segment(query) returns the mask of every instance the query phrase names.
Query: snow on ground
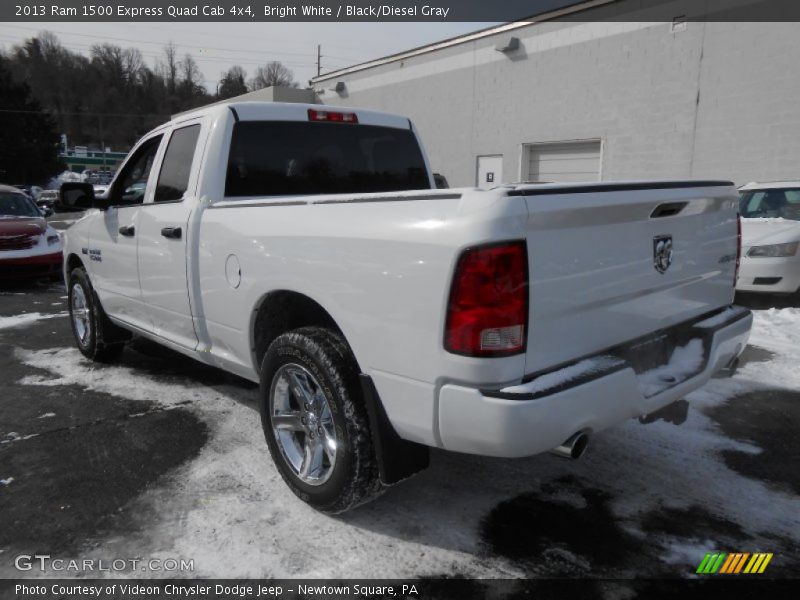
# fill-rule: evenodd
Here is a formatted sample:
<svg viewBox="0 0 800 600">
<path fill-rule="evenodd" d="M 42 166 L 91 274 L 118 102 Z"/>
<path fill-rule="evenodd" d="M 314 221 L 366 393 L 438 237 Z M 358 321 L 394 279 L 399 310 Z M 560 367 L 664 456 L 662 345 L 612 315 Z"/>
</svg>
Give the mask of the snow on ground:
<svg viewBox="0 0 800 600">
<path fill-rule="evenodd" d="M 0 479 L 0 485 L 5 486 L 7 486 L 14 481 L 14 477 L 10 477 L 5 479 Z"/>
<path fill-rule="evenodd" d="M 772 308 L 764 311 L 754 311 L 755 319 L 751 335 L 750 342 L 765 348 L 788 353 L 796 356 L 800 350 L 800 312 L 800 308 L 788 308 L 780 309 Z"/>
<path fill-rule="evenodd" d="M 53 314 L 44 314 L 37 312 L 30 313 L 24 313 L 19 315 L 7 316 L 0 316 L 0 329 L 27 326 L 37 321 L 68 316 L 69 312 L 64 312 Z"/>
<path fill-rule="evenodd" d="M 474 556 L 476 537 L 457 544 L 458 548 L 431 551 L 426 543 L 395 539 L 389 526 L 386 534 L 317 513 L 298 500 L 288 489 L 271 462 L 262 433 L 253 390 L 229 386 L 210 388 L 182 378 L 173 381 L 155 380 L 126 366 L 93 367 L 74 349 L 17 352 L 27 365 L 50 371 L 55 376 L 27 376 L 20 383 L 53 386 L 72 384 L 133 400 L 155 401 L 170 409 L 188 405 L 210 424 L 213 436 L 198 458 L 174 473 L 167 488 L 147 493 L 139 502 L 144 510 L 153 511 L 153 526 L 146 541 L 133 539 L 117 540 L 112 551 L 106 546 L 101 552 L 131 552 L 156 558 L 178 556 L 195 558 L 196 576 L 265 577 L 333 577 L 345 574 L 363 577 L 407 576 L 458 571 L 487 576 L 507 573 L 504 567 Z M 424 517 L 420 519 L 406 508 L 401 515 L 392 515 L 392 505 L 379 509 L 390 523 L 400 517 L 401 526 L 413 530 L 435 526 Z M 144 550 L 143 543 L 154 548 L 150 553 Z M 484 508 L 491 509 L 491 499 Z M 426 501 L 436 503 L 435 496 Z"/>
<path fill-rule="evenodd" d="M 769 362 L 745 364 L 734 378 L 714 380 L 687 398 L 694 409 L 681 427 L 661 422 L 643 426 L 633 420 L 595 436 L 583 460 L 566 461 L 547 455 L 512 461 L 433 452 L 431 469 L 387 491 L 381 499 L 338 518 L 318 514 L 293 496 L 271 463 L 255 408 L 256 390 L 234 384 L 207 386 L 179 376 L 154 378 L 147 370 L 126 366 L 93 366 L 74 349 L 17 352 L 22 361 L 47 373 L 22 379 L 23 384 L 55 386 L 71 384 L 133 400 L 154 401 L 167 408 L 186 407 L 210 424 L 211 438 L 197 458 L 175 471 L 157 486 L 131 502 L 133 513 L 142 515 L 140 531 L 104 541 L 89 551 L 94 556 L 193 557 L 197 576 L 260 577 L 408 577 L 455 573 L 478 577 L 512 577 L 522 574 L 518 565 L 487 554 L 480 536 L 480 522 L 498 503 L 569 475 L 588 485 L 611 493 L 611 509 L 629 532 L 644 539 L 641 518 L 660 509 L 697 507 L 737 524 L 752 535 L 774 535 L 797 540 L 800 529 L 800 507 L 795 496 L 729 469 L 720 455 L 723 450 L 760 453 L 759 447 L 727 438 L 702 410 L 726 403 L 733 396 L 768 387 L 800 388 L 799 309 L 757 312 L 751 341 L 777 353 Z M 650 535 L 647 543 L 659 543 L 667 549 L 666 562 L 695 562 L 716 540 Z"/>
</svg>

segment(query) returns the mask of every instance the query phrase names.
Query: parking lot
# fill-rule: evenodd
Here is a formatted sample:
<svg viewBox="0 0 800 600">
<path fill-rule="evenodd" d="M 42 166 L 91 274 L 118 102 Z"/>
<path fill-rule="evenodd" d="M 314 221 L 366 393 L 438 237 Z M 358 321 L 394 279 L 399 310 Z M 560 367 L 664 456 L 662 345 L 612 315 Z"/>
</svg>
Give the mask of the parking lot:
<svg viewBox="0 0 800 600">
<path fill-rule="evenodd" d="M 0 516 L 0 577 L 25 576 L 12 566 L 16 555 L 42 553 L 65 558 L 170 558 L 194 560 L 193 576 L 260 577 L 582 577 L 692 576 L 706 552 L 774 552 L 768 574 L 795 577 L 800 563 L 800 368 L 800 303 L 795 299 L 742 299 L 757 312 L 751 343 L 734 378 L 720 376 L 689 398 L 689 419 L 680 427 L 661 421 L 646 426 L 634 421 L 595 436 L 581 461 L 567 461 L 548 454 L 514 461 L 434 452 L 429 470 L 391 489 L 375 502 L 337 518 L 318 514 L 292 496 L 270 461 L 256 409 L 257 388 L 252 384 L 139 340 L 127 348 L 117 365 L 97 365 L 84 360 L 72 343 L 64 286 L 59 282 L 34 282 L 0 289 Z M 59 228 L 67 227 L 74 216 L 58 214 L 50 220 Z M 157 578 L 165 573 L 136 573 Z"/>
</svg>

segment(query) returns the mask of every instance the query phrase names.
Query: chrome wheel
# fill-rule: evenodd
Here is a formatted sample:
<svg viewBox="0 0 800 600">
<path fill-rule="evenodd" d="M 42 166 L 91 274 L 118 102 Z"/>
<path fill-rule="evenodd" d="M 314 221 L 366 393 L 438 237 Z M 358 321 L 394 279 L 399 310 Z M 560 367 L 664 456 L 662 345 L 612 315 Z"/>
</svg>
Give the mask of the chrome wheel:
<svg viewBox="0 0 800 600">
<path fill-rule="evenodd" d="M 336 463 L 338 444 L 330 403 L 317 379 L 306 368 L 294 363 L 289 363 L 280 367 L 273 377 L 270 393 L 270 418 L 273 432 L 282 456 L 295 474 L 303 483 L 314 486 L 322 485 L 331 477 Z"/>
<path fill-rule="evenodd" d="M 81 346 L 86 347 L 89 342 L 91 334 L 91 316 L 87 301 L 85 292 L 81 284 L 76 284 L 72 286 L 70 302 L 72 319 L 75 333 Z"/>
</svg>

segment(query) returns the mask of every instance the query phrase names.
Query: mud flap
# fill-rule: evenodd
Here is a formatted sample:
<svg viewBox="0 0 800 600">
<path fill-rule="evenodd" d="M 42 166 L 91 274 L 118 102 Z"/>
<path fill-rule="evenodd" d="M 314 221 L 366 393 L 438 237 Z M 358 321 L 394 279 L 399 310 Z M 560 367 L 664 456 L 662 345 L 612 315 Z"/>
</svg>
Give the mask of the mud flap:
<svg viewBox="0 0 800 600">
<path fill-rule="evenodd" d="M 429 463 L 429 448 L 424 445 L 404 440 L 396 433 L 386 413 L 374 384 L 370 376 L 362 373 L 360 376 L 362 389 L 366 407 L 368 413 L 381 482 L 386 485 L 397 483 L 428 467 Z"/>
</svg>

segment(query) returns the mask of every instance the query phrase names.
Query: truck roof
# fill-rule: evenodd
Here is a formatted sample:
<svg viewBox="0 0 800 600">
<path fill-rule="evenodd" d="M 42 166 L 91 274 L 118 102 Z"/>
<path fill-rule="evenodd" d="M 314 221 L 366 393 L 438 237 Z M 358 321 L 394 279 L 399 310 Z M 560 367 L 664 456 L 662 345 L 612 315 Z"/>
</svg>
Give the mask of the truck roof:
<svg viewBox="0 0 800 600">
<path fill-rule="evenodd" d="M 175 116 L 169 123 L 177 123 L 209 115 L 218 115 L 223 112 L 228 111 L 233 112 L 235 119 L 243 121 L 262 121 L 266 120 L 289 121 L 309 121 L 309 110 L 324 111 L 339 113 L 353 113 L 357 115 L 359 124 L 407 129 L 411 128 L 411 121 L 406 117 L 358 108 L 354 108 L 316 104 L 286 103 L 258 101 L 235 102 L 217 104 L 201 108 Z"/>
</svg>

